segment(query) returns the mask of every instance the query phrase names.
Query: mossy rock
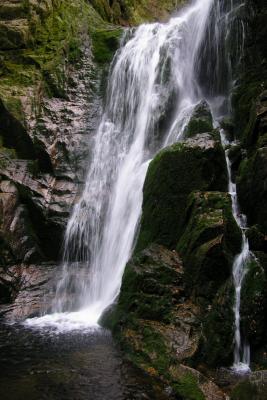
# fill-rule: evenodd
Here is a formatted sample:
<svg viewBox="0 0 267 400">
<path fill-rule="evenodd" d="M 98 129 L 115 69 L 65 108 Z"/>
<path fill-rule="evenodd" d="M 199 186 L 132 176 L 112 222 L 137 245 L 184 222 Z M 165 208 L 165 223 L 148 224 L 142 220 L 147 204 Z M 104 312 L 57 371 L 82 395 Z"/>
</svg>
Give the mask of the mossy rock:
<svg viewBox="0 0 267 400">
<path fill-rule="evenodd" d="M 181 262 L 176 252 L 173 253 L 161 246 L 155 245 L 151 245 L 149 248 L 136 255 L 127 265 L 124 273 L 121 292 L 119 298 L 117 307 L 111 312 L 112 318 L 108 317 L 109 325 L 118 326 L 122 323 L 128 326 L 133 326 L 136 319 L 142 319 L 158 321 L 169 323 L 171 319 L 171 315 L 173 307 L 173 289 L 181 283 L 181 272 L 180 268 Z"/>
<path fill-rule="evenodd" d="M 185 138 L 189 138 L 201 133 L 212 132 L 213 128 L 213 121 L 211 113 L 209 106 L 206 101 L 202 101 L 196 106 L 194 110 L 187 126 L 184 132 L 184 136 Z"/>
<path fill-rule="evenodd" d="M 183 259 L 185 268 L 185 275 L 187 284 L 196 296 L 202 296 L 208 299 L 212 299 L 221 285 L 231 276 L 232 263 L 235 255 L 238 254 L 241 248 L 242 238 L 241 232 L 234 219 L 232 213 L 232 205 L 230 196 L 226 193 L 216 192 L 195 192 L 189 196 L 184 225 L 184 232 L 178 241 L 177 250 Z"/>
<path fill-rule="evenodd" d="M 102 320 L 105 325 L 111 328 L 116 339 L 119 343 L 125 356 L 136 366 L 151 376 L 158 379 L 171 386 L 180 399 L 200 399 L 204 398 L 195 378 L 178 372 L 181 361 L 189 359 L 197 350 L 201 327 L 198 320 L 199 309 L 185 296 L 183 277 L 183 267 L 177 252 L 169 250 L 159 245 L 153 244 L 133 257 L 127 265 L 123 278 L 121 290 L 117 303 Z"/>
<path fill-rule="evenodd" d="M 93 52 L 95 61 L 101 64 L 104 63 L 109 63 L 112 59 L 116 50 L 119 48 L 120 38 L 122 34 L 122 29 L 112 29 L 110 30 L 95 30 L 91 35 L 93 43 Z"/>
<path fill-rule="evenodd" d="M 144 196 L 141 226 L 136 248 L 136 251 L 143 249 L 150 243 L 155 242 L 163 245 L 169 248 L 175 248 L 178 241 L 183 232 L 184 221 L 185 219 L 188 195 L 193 191 L 198 190 L 215 190 L 224 191 L 227 187 L 227 176 L 224 152 L 220 143 L 208 134 L 201 134 L 194 137 L 183 142 L 175 144 L 161 151 L 150 164 L 145 181 L 144 188 Z"/>
<path fill-rule="evenodd" d="M 266 393 L 264 393 L 260 390 L 258 388 L 254 383 L 247 380 L 243 381 L 245 382 L 241 382 L 235 386 L 231 393 L 231 400 L 254 400 L 252 399 L 258 400 L 262 400 L 266 399 Z"/>
<path fill-rule="evenodd" d="M 249 225 L 258 225 L 260 230 L 263 234 L 267 234 L 267 210 L 266 206 L 267 202 L 267 192 L 266 188 L 267 176 L 267 147 L 262 147 L 264 148 L 257 149 L 251 157 L 242 161 L 239 168 L 237 179 L 237 190 L 240 203 L 243 211 L 247 216 Z"/>
<path fill-rule="evenodd" d="M 193 366 L 203 362 L 211 368 L 224 365 L 225 366 L 231 366 L 233 361 L 233 352 L 234 348 L 233 344 L 234 330 L 234 315 L 233 311 L 234 299 L 234 289 L 232 279 L 229 279 L 225 284 L 221 286 L 213 300 L 209 304 L 203 298 L 203 313 L 201 318 L 202 324 L 202 336 L 198 351 L 191 362 Z"/>
<path fill-rule="evenodd" d="M 267 239 L 265 235 L 261 232 L 258 225 L 253 225 L 253 226 L 247 229 L 246 234 L 247 237 L 249 242 L 250 250 L 253 251 L 262 251 L 267 253 Z"/>
<path fill-rule="evenodd" d="M 205 400 L 205 397 L 203 393 L 200 389 L 197 380 L 192 374 L 188 373 L 181 377 L 179 381 L 173 385 L 174 390 L 176 394 L 185 400 Z"/>
<path fill-rule="evenodd" d="M 252 350 L 252 355 L 260 348 L 266 348 L 266 344 L 267 314 L 267 283 L 266 274 L 261 264 L 259 259 L 250 258 L 252 259 L 247 266 L 247 273 L 244 279 L 241 294 L 241 327 L 246 334 Z"/>
</svg>

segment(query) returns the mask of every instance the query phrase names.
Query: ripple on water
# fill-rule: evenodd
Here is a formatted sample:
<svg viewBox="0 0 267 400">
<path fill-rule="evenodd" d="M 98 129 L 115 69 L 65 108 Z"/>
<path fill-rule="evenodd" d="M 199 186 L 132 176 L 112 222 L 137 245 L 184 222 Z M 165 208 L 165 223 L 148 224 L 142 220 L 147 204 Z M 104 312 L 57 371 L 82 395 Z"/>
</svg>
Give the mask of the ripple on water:
<svg viewBox="0 0 267 400">
<path fill-rule="evenodd" d="M 80 330 L 60 332 L 44 325 L 44 329 L 34 327 L 30 328 L 20 324 L 8 325 L 0 324 L 0 400 L 7 400 L 132 400 L 146 399 L 161 400 L 166 400 L 170 398 L 164 391 L 142 375 L 131 366 L 122 361 L 121 355 L 114 343 L 110 332 L 99 327 L 90 331 L 86 329 Z"/>
</svg>

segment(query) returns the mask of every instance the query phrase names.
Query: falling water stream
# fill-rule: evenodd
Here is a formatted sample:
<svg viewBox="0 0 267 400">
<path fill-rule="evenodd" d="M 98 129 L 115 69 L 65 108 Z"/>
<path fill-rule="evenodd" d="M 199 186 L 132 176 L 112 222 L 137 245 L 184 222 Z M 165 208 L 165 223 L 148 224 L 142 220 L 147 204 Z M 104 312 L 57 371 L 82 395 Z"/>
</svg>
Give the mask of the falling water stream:
<svg viewBox="0 0 267 400">
<path fill-rule="evenodd" d="M 145 24 L 135 29 L 126 30 L 120 48 L 117 52 L 110 68 L 106 97 L 102 118 L 95 136 L 86 183 L 82 196 L 75 206 L 66 230 L 62 278 L 58 284 L 52 313 L 26 321 L 29 326 L 47 327 L 51 326 L 60 331 L 76 329 L 97 329 L 99 318 L 118 296 L 125 266 L 133 251 L 141 213 L 143 185 L 149 162 L 160 149 L 181 139 L 185 128 L 196 105 L 205 98 L 213 109 L 215 115 L 221 115 L 227 111 L 226 101 L 231 83 L 230 64 L 225 46 L 233 26 L 234 12 L 240 5 L 240 1 L 222 2 L 215 0 L 195 0 L 166 23 Z M 235 287 L 237 292 L 235 311 L 236 326 L 235 343 L 235 366 L 240 364 L 240 325 L 239 321 L 240 293 L 243 276 L 243 265 L 249 254 L 248 245 L 244 232 L 242 253 L 236 258 L 234 266 Z M 226 156 L 229 170 L 229 191 L 232 195 L 234 216 L 239 225 L 244 227 L 237 206 L 235 185 L 232 181 L 229 160 Z"/>
<path fill-rule="evenodd" d="M 246 225 L 246 216 L 240 212 L 237 196 L 236 185 L 232 180 L 231 163 L 229 157 L 229 149 L 227 149 L 228 141 L 222 129 L 221 134 L 222 142 L 225 148 L 227 166 L 229 181 L 228 190 L 232 200 L 232 205 L 233 215 L 238 225 L 242 231 L 242 244 L 241 251 L 235 258 L 233 265 L 233 276 L 235 291 L 235 299 L 233 311 L 234 311 L 235 323 L 235 334 L 234 341 L 235 345 L 234 352 L 234 362 L 233 369 L 237 371 L 244 372 L 249 371 L 250 359 L 250 348 L 248 343 L 241 343 L 240 318 L 241 290 L 243 281 L 247 271 L 247 266 L 252 256 L 250 252 L 248 240 L 245 233 Z"/>
</svg>

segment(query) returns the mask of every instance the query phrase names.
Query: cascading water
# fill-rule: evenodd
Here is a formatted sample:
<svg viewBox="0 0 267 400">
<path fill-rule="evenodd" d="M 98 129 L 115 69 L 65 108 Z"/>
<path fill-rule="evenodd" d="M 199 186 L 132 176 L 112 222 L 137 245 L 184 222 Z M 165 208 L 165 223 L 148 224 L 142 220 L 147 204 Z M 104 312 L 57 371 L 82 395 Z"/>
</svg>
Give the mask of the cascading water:
<svg viewBox="0 0 267 400">
<path fill-rule="evenodd" d="M 103 116 L 96 134 L 85 189 L 74 209 L 66 230 L 64 256 L 63 275 L 58 284 L 52 314 L 28 321 L 30 325 L 44 326 L 51 325 L 60 330 L 98 326 L 97 322 L 105 309 L 113 303 L 119 292 L 124 268 L 132 252 L 141 212 L 143 184 L 150 159 L 163 147 L 180 139 L 195 107 L 204 97 L 208 100 L 215 116 L 227 113 L 227 102 L 231 81 L 232 66 L 237 60 L 227 54 L 240 53 L 240 49 L 226 51 L 230 30 L 237 26 L 237 37 L 243 29 L 242 24 L 234 24 L 233 12 L 241 5 L 239 1 L 223 2 L 216 0 L 196 0 L 166 24 L 155 23 L 143 25 L 136 29 L 126 31 L 121 47 L 115 56 L 111 67 Z M 240 291 L 245 269 L 243 268 L 249 254 L 248 244 L 243 232 L 243 249 L 234 262 L 234 278 L 236 290 L 235 317 L 236 325 L 235 344 L 235 366 L 239 366 L 241 345 L 239 313 L 240 303 Z M 232 181 L 229 158 L 226 153 L 229 176 L 229 188 L 233 201 L 233 212 L 238 224 L 244 226 L 238 210 L 235 185 Z M 243 359 L 244 364 L 248 365 L 248 359 Z"/>
<path fill-rule="evenodd" d="M 242 283 L 247 272 L 247 266 L 253 255 L 250 253 L 248 240 L 245 233 L 246 225 L 246 217 L 240 211 L 237 197 L 236 184 L 233 182 L 231 168 L 231 164 L 228 153 L 229 153 L 229 149 L 225 150 L 229 182 L 228 190 L 232 200 L 232 208 L 234 217 L 238 225 L 242 231 L 242 246 L 241 251 L 235 258 L 233 265 L 233 278 L 235 290 L 235 299 L 233 311 L 234 311 L 235 323 L 235 334 L 234 341 L 235 345 L 234 352 L 234 362 L 233 369 L 236 371 L 245 372 L 249 371 L 250 359 L 250 348 L 248 343 L 241 343 L 240 318 L 240 313 L 241 295 Z M 221 130 L 221 134 L 222 142 L 226 149 L 229 144 L 223 130 Z"/>
<path fill-rule="evenodd" d="M 101 314 L 116 298 L 119 292 L 124 268 L 131 254 L 141 212 L 142 200 L 142 189 L 149 162 L 156 152 L 169 143 L 177 141 L 190 117 L 192 111 L 201 98 L 201 91 L 196 79 L 195 68 L 199 51 L 206 28 L 213 0 L 198 0 L 165 24 L 160 23 L 143 25 L 135 30 L 126 32 L 123 45 L 117 53 L 111 68 L 103 117 L 95 137 L 95 142 L 85 188 L 80 200 L 74 209 L 66 230 L 64 258 L 64 274 L 58 285 L 54 308 L 55 313 L 41 318 L 35 323 L 75 327 L 84 326 L 96 326 Z M 78 269 L 86 264 L 88 273 L 81 276 L 75 273 Z"/>
</svg>

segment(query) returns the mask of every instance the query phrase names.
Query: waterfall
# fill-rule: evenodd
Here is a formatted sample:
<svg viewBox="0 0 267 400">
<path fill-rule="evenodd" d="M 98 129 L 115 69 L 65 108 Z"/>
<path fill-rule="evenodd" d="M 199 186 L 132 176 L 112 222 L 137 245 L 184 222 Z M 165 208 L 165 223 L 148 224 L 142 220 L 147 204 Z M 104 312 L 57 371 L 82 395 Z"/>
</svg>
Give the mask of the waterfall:
<svg viewBox="0 0 267 400">
<path fill-rule="evenodd" d="M 46 315 L 35 323 L 56 325 L 72 328 L 96 325 L 104 310 L 111 305 L 119 294 L 124 269 L 133 249 L 142 208 L 142 189 L 149 162 L 159 150 L 168 144 L 179 140 L 195 106 L 202 98 L 201 89 L 195 72 L 200 48 L 204 37 L 213 0 L 196 0 L 167 23 L 144 24 L 137 28 L 126 31 L 122 43 L 111 65 L 103 116 L 95 136 L 95 141 L 91 154 L 91 161 L 84 191 L 79 201 L 75 206 L 67 227 L 65 238 L 63 276 L 58 285 L 52 315 Z"/>
<path fill-rule="evenodd" d="M 249 371 L 250 359 L 250 348 L 248 343 L 241 341 L 240 320 L 241 288 L 244 278 L 247 272 L 247 266 L 253 255 L 250 253 L 248 240 L 245 233 L 246 225 L 246 217 L 240 211 L 237 197 L 236 184 L 233 182 L 231 168 L 231 163 L 229 157 L 229 149 L 227 149 L 228 141 L 223 130 L 220 130 L 221 134 L 222 142 L 226 150 L 225 150 L 228 174 L 229 181 L 228 190 L 232 200 L 232 205 L 233 215 L 238 225 L 242 231 L 242 244 L 241 251 L 234 259 L 232 272 L 235 291 L 235 296 L 234 307 L 233 307 L 235 323 L 234 350 L 234 360 L 233 369 L 238 372 L 245 372 Z"/>
<path fill-rule="evenodd" d="M 233 81 L 233 72 L 242 51 L 244 32 L 242 20 L 237 20 L 238 10 L 242 5 L 239 1 L 195 0 L 166 23 L 144 24 L 137 28 L 126 30 L 120 48 L 117 52 L 110 68 L 106 97 L 102 118 L 95 135 L 85 187 L 80 199 L 75 206 L 67 227 L 65 236 L 62 279 L 58 282 L 52 314 L 30 320 L 29 325 L 52 326 L 59 330 L 97 327 L 99 319 L 103 313 L 115 300 L 119 293 L 124 269 L 133 251 L 141 213 L 143 185 L 149 162 L 160 149 L 181 139 L 185 128 L 196 105 L 204 98 L 210 103 L 215 119 L 229 112 L 229 94 Z M 232 196 L 233 214 L 243 233 L 242 252 L 236 257 L 233 268 L 233 274 L 236 294 L 234 310 L 235 316 L 235 367 L 248 366 L 248 347 L 244 347 L 243 365 L 240 360 L 241 348 L 240 321 L 240 291 L 249 254 L 248 244 L 244 231 L 245 226 L 244 217 L 239 213 L 235 185 L 232 180 L 230 160 L 226 151 L 226 158 L 229 176 L 229 192 Z M 226 140 L 222 131 L 222 140 Z"/>
</svg>

